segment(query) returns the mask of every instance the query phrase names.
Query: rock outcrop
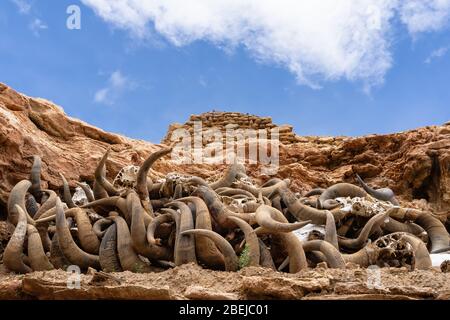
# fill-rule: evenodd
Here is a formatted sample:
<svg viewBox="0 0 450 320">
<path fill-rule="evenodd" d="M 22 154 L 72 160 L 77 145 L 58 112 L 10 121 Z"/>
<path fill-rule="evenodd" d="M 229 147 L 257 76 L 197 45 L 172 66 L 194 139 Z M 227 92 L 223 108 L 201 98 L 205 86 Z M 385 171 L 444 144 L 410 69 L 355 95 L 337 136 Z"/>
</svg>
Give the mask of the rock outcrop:
<svg viewBox="0 0 450 320">
<path fill-rule="evenodd" d="M 431 210 L 445 221 L 450 208 L 450 122 L 442 126 L 432 126 L 404 132 L 385 135 L 373 135 L 362 137 L 301 137 L 294 134 L 290 126 L 281 126 L 291 137 L 280 144 L 280 167 L 276 176 L 291 179 L 293 190 L 304 193 L 314 187 L 326 187 L 334 183 L 343 181 L 356 183 L 355 172 L 374 187 L 390 187 L 395 191 L 402 204 Z M 0 210 L 5 217 L 5 206 L 9 192 L 18 181 L 28 177 L 34 153 L 40 155 L 43 163 L 43 187 L 62 189 L 59 171 L 65 175 L 71 186 L 75 187 L 74 181 L 83 180 L 91 184 L 97 162 L 108 147 L 112 149 L 107 165 L 108 175 L 112 179 L 122 167 L 132 164 L 139 165 L 152 152 L 159 149 L 161 145 L 131 139 L 115 134 L 109 133 L 67 116 L 61 108 L 43 99 L 27 97 L 0 83 Z M 211 125 L 222 127 L 229 123 L 237 123 L 244 128 L 270 129 L 275 127 L 270 118 L 262 118 L 234 113 L 208 113 L 193 117 L 183 127 L 188 127 L 192 121 L 205 119 Z M 215 177 L 226 165 L 176 165 L 168 161 L 159 161 L 154 167 L 154 175 L 176 171 L 206 177 Z M 259 180 L 268 180 L 268 176 L 259 176 L 259 165 L 247 165 L 251 176 Z M 167 142 L 171 132 L 176 129 L 176 125 L 171 127 L 163 142 Z"/>
</svg>

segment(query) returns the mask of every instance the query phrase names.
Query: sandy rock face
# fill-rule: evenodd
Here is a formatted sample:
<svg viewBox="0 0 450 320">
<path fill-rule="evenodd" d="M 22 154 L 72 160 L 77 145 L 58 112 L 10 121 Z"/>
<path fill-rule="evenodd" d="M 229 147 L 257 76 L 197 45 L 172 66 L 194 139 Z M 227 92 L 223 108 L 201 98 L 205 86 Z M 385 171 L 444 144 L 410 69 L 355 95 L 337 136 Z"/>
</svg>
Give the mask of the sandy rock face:
<svg viewBox="0 0 450 320">
<path fill-rule="evenodd" d="M 355 176 L 356 172 L 372 186 L 377 188 L 388 187 L 394 190 L 402 204 L 431 210 L 445 218 L 450 209 L 450 122 L 445 125 L 428 127 L 400 133 L 385 135 L 373 135 L 355 138 L 343 137 L 305 137 L 295 136 L 295 141 L 280 146 L 280 167 L 276 176 L 291 179 L 294 191 L 305 192 L 315 187 L 325 187 L 341 181 L 356 183 Z M 96 164 L 109 146 L 112 150 L 107 164 L 108 176 L 112 179 L 124 167 L 130 165 L 140 165 L 151 152 L 159 149 L 161 145 L 131 139 L 115 134 L 109 133 L 67 116 L 61 108 L 44 99 L 27 97 L 0 83 L 0 208 L 3 212 L 9 191 L 21 179 L 28 178 L 34 154 L 40 155 L 43 163 L 42 174 L 43 187 L 60 190 L 63 185 L 57 173 L 62 172 L 74 189 L 76 181 L 92 182 Z M 226 165 L 175 165 L 169 161 L 160 161 L 153 167 L 159 172 L 166 173 L 175 171 L 207 177 L 215 176 Z M 247 169 L 255 179 L 265 181 L 271 177 L 259 175 L 259 165 L 248 165 Z M 269 121 L 265 118 L 251 118 L 249 123 L 260 126 Z M 214 122 L 214 127 L 229 122 L 222 113 L 220 122 Z"/>
</svg>

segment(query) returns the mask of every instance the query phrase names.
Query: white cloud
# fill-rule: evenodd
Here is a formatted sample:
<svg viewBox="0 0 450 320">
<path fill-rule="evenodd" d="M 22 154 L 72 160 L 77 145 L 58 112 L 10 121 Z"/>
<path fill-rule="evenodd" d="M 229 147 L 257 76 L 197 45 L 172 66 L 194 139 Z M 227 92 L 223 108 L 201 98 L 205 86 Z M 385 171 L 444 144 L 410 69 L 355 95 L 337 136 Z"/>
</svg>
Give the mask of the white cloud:
<svg viewBox="0 0 450 320">
<path fill-rule="evenodd" d="M 401 21 L 406 24 L 410 33 L 414 34 L 419 32 L 436 31 L 448 26 L 450 15 L 450 0 L 410 0 L 401 2 L 400 11 Z"/>
<path fill-rule="evenodd" d="M 40 35 L 40 31 L 48 29 L 48 27 L 44 22 L 37 18 L 35 18 L 30 22 L 29 27 L 31 31 L 32 31 L 35 36 L 39 37 Z"/>
<path fill-rule="evenodd" d="M 26 0 L 11 0 L 18 8 L 20 13 L 25 14 L 29 14 L 31 10 L 31 4 Z"/>
<path fill-rule="evenodd" d="M 404 23 L 412 35 L 419 32 L 439 30 L 447 25 L 450 8 L 450 0 L 431 0 L 427 2 L 420 0 L 323 0 L 319 1 L 283 0 L 155 0 L 151 1 L 129 0 L 81 0 L 84 4 L 94 9 L 96 13 L 106 21 L 117 27 L 129 30 L 133 34 L 139 37 L 147 37 L 154 30 L 176 46 L 182 46 L 198 40 L 205 40 L 227 50 L 240 45 L 244 46 L 256 60 L 267 63 L 273 63 L 283 66 L 295 74 L 299 82 L 317 89 L 324 80 L 333 80 L 346 79 L 352 81 L 362 81 L 367 89 L 383 82 L 385 74 L 392 64 L 392 58 L 390 48 L 393 26 L 396 19 Z"/>
<path fill-rule="evenodd" d="M 38 37 L 40 36 L 40 31 L 47 29 L 48 29 L 48 26 L 40 19 L 36 17 L 33 17 L 32 10 L 32 5 L 30 1 L 26 0 L 9 0 L 12 2 L 18 7 L 19 13 L 32 17 L 28 25 L 29 28 L 37 38 Z"/>
<path fill-rule="evenodd" d="M 448 46 L 446 47 L 442 47 L 435 50 L 430 53 L 430 54 L 424 62 L 427 64 L 431 63 L 431 62 L 437 58 L 439 58 L 443 56 L 448 53 L 449 48 Z"/>
<path fill-rule="evenodd" d="M 120 70 L 116 70 L 109 76 L 107 86 L 97 91 L 94 96 L 94 101 L 98 103 L 109 105 L 113 105 L 120 96 L 126 91 L 134 88 L 135 84 L 122 74 Z"/>
</svg>

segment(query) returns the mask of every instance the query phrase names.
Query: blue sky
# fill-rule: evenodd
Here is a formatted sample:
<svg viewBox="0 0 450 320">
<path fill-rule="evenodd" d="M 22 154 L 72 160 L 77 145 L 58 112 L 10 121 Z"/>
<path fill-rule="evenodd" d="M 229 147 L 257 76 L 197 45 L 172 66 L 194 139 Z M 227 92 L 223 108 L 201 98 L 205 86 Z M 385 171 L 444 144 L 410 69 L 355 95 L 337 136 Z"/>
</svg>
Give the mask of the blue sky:
<svg viewBox="0 0 450 320">
<path fill-rule="evenodd" d="M 336 10 L 341 15 L 336 30 L 331 30 L 336 18 L 318 16 L 315 21 L 297 25 L 292 22 L 298 20 L 282 11 L 284 19 L 276 19 L 261 10 L 259 21 L 251 21 L 234 10 L 229 12 L 220 7 L 186 9 L 181 16 L 170 7 L 164 8 L 164 14 L 151 7 L 133 7 L 131 17 L 126 6 L 134 1 L 117 0 L 123 5 L 115 7 L 102 0 L 69 1 L 34 0 L 5 0 L 0 2 L 0 81 L 28 95 L 42 97 L 61 105 L 67 114 L 109 131 L 159 143 L 171 122 L 185 122 L 190 114 L 216 110 L 245 112 L 272 117 L 276 124 L 290 123 L 300 135 L 356 135 L 397 132 L 422 126 L 441 124 L 450 120 L 450 34 L 448 30 L 450 6 L 439 0 L 440 7 L 430 9 L 431 15 L 417 16 L 416 7 L 381 8 L 380 28 L 376 31 L 359 29 L 360 23 L 341 26 L 346 15 L 362 8 Z M 66 27 L 67 7 L 76 3 L 81 9 L 81 30 L 70 30 Z M 224 16 L 210 20 L 198 15 L 203 9 L 223 11 Z M 346 40 L 345 46 L 332 40 L 352 36 L 361 31 L 363 41 Z M 267 1 L 261 1 L 262 6 L 278 13 Z"/>
</svg>

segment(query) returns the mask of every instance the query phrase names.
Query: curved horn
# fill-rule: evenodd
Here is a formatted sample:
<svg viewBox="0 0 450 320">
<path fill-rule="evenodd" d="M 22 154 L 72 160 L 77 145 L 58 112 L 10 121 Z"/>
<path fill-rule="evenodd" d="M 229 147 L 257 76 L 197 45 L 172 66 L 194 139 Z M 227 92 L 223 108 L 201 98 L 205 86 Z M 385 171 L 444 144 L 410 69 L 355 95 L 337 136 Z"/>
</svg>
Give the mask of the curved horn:
<svg viewBox="0 0 450 320">
<path fill-rule="evenodd" d="M 414 263 L 413 268 L 415 269 L 424 270 L 428 269 L 432 267 L 432 262 L 429 253 L 425 244 L 425 243 L 416 237 L 412 235 L 406 234 L 404 234 L 403 237 L 413 248 L 414 256 Z"/>
<path fill-rule="evenodd" d="M 353 254 L 342 254 L 343 259 L 346 263 L 350 262 L 366 268 L 371 265 L 375 265 L 383 249 L 376 247 L 372 242 Z"/>
<path fill-rule="evenodd" d="M 109 147 L 98 164 L 95 171 L 95 180 L 99 185 L 105 189 L 108 194 L 114 196 L 119 194 L 119 192 L 106 178 L 106 162 L 108 155 L 111 150 Z"/>
<path fill-rule="evenodd" d="M 304 195 L 304 197 L 308 197 L 316 195 L 320 195 L 326 190 L 322 188 L 315 188 L 311 190 Z"/>
<path fill-rule="evenodd" d="M 70 190 L 69 185 L 66 179 L 62 173 L 59 173 L 60 176 L 63 182 L 63 196 L 64 200 L 69 208 L 73 208 L 77 207 L 74 203 L 72 199 L 72 196 Z"/>
<path fill-rule="evenodd" d="M 150 245 L 156 245 L 160 246 L 161 244 L 161 239 L 159 239 L 155 238 L 155 233 L 157 229 L 161 224 L 166 223 L 173 221 L 172 215 L 168 213 L 166 213 L 158 216 L 151 221 L 147 227 L 147 231 L 146 234 L 147 240 Z"/>
<path fill-rule="evenodd" d="M 311 220 L 312 223 L 322 225 L 326 223 L 327 215 L 326 211 L 313 208 L 302 204 L 300 200 L 296 198 L 295 194 L 286 186 L 281 186 L 277 191 L 291 214 L 300 221 Z M 340 210 L 336 211 L 332 210 L 335 220 L 338 221 L 343 218 L 346 214 Z"/>
<path fill-rule="evenodd" d="M 10 270 L 14 272 L 21 273 L 25 273 L 32 272 L 32 269 L 25 264 L 23 260 L 23 246 L 27 229 L 27 219 L 24 211 L 19 205 L 15 204 L 14 210 L 16 213 L 16 227 L 4 251 L 3 256 L 3 264 Z"/>
<path fill-rule="evenodd" d="M 151 259 L 158 260 L 170 260 L 172 257 L 172 252 L 168 248 L 149 244 L 147 241 L 145 225 L 144 220 L 144 210 L 139 200 L 138 196 L 134 193 L 130 193 L 127 199 L 132 207 L 130 209 L 132 218 L 131 219 L 131 233 L 130 233 L 132 245 L 136 252 L 142 255 Z"/>
<path fill-rule="evenodd" d="M 336 226 L 333 214 L 330 211 L 326 211 L 327 219 L 326 217 L 325 230 L 325 235 L 324 240 L 332 245 L 338 250 L 339 250 L 338 240 Z"/>
<path fill-rule="evenodd" d="M 273 269 L 271 270 L 276 270 L 275 263 L 274 265 L 273 259 L 270 253 L 270 251 L 261 239 L 258 238 L 259 245 L 260 251 L 260 263 L 261 267 L 268 268 Z"/>
<path fill-rule="evenodd" d="M 414 222 L 424 228 L 428 235 L 431 242 L 431 247 L 430 252 L 432 253 L 435 251 L 445 248 L 449 246 L 449 238 L 448 233 L 445 227 L 440 220 L 436 218 L 429 213 L 424 212 L 417 216 Z"/>
<path fill-rule="evenodd" d="M 33 158 L 33 163 L 30 175 L 31 186 L 29 190 L 36 200 L 36 201 L 40 202 L 41 200 L 42 195 L 41 186 L 41 168 L 42 166 L 41 159 L 38 155 L 34 155 Z"/>
<path fill-rule="evenodd" d="M 45 213 L 55 207 L 56 201 L 58 197 L 58 196 L 54 191 L 50 190 L 44 190 L 42 191 L 46 192 L 49 196 L 46 201 L 42 204 L 37 213 L 35 214 L 34 219 L 36 219 L 36 220 L 44 216 L 44 212 Z"/>
<path fill-rule="evenodd" d="M 416 236 L 421 237 L 425 236 L 428 237 L 425 230 L 420 226 L 414 223 L 406 223 L 400 222 L 392 218 L 389 218 L 388 222 L 384 223 L 383 230 L 388 232 L 387 233 L 403 232 L 410 233 Z"/>
<path fill-rule="evenodd" d="M 8 221 L 15 225 L 16 225 L 19 219 L 19 213 L 16 208 L 16 205 L 22 209 L 25 214 L 28 223 L 33 225 L 35 224 L 34 219 L 30 217 L 26 211 L 26 207 L 25 198 L 27 192 L 31 185 L 31 182 L 27 180 L 22 180 L 15 185 L 11 191 L 8 200 L 7 209 L 8 207 Z"/>
<path fill-rule="evenodd" d="M 277 233 L 272 235 L 273 237 L 278 238 L 286 249 L 289 259 L 289 273 L 296 273 L 308 267 L 306 258 L 305 253 L 303 249 L 302 242 L 291 232 L 287 233 Z"/>
<path fill-rule="evenodd" d="M 319 200 L 322 206 L 325 200 L 338 198 L 339 197 L 352 197 L 350 198 L 359 197 L 365 197 L 367 194 L 365 190 L 359 187 L 349 183 L 338 183 L 328 188 L 320 195 Z"/>
<path fill-rule="evenodd" d="M 224 258 L 221 252 L 217 248 L 213 241 L 207 237 L 195 236 L 196 255 L 199 261 L 213 268 L 220 267 L 224 266 Z M 192 196 L 179 199 L 179 201 L 190 203 L 194 204 L 195 208 L 195 229 L 203 229 L 212 230 L 212 226 L 211 217 L 207 206 L 201 198 Z"/>
<path fill-rule="evenodd" d="M 338 242 L 340 246 L 343 246 L 347 248 L 354 249 L 359 249 L 367 242 L 368 238 L 374 229 L 382 225 L 384 221 L 388 218 L 388 212 L 383 213 L 379 213 L 369 219 L 356 239 L 345 239 L 339 238 Z"/>
<path fill-rule="evenodd" d="M 51 241 L 50 253 L 50 257 L 49 259 L 52 265 L 57 269 L 65 269 L 71 264 L 63 254 L 60 247 L 59 246 L 58 237 L 56 233 L 55 233 Z"/>
<path fill-rule="evenodd" d="M 25 197 L 25 204 L 26 210 L 30 215 L 30 217 L 34 217 L 38 211 L 40 206 L 32 194 L 27 193 Z"/>
<path fill-rule="evenodd" d="M 301 228 L 310 223 L 310 221 L 297 222 L 293 223 L 289 223 L 282 213 L 276 209 L 272 207 L 265 205 L 261 205 L 257 210 L 255 215 L 257 223 L 262 227 L 272 232 L 290 232 Z"/>
<path fill-rule="evenodd" d="M 76 181 L 75 183 L 83 190 L 88 200 L 88 202 L 93 202 L 95 200 L 94 195 L 92 191 L 89 186 L 85 183 L 81 183 Z"/>
<path fill-rule="evenodd" d="M 132 242 L 130 232 L 128 226 L 126 222 L 122 217 L 118 216 L 114 216 L 110 218 L 116 223 L 117 229 L 117 249 L 120 262 L 122 269 L 134 272 L 150 272 L 151 268 L 139 258 L 137 254 L 134 250 L 132 246 Z"/>
<path fill-rule="evenodd" d="M 214 190 L 223 187 L 230 187 L 236 178 L 236 176 L 239 171 L 239 165 L 237 161 L 237 157 L 234 158 L 234 163 L 229 166 L 226 170 L 223 176 L 217 181 L 213 183 L 209 184 L 209 187 Z"/>
<path fill-rule="evenodd" d="M 78 236 L 80 243 L 81 247 L 88 253 L 93 254 L 98 254 L 99 250 L 100 243 L 97 236 L 94 232 L 88 215 L 83 209 L 79 208 L 73 208 L 65 212 L 66 216 L 71 216 L 75 219 L 78 229 Z"/>
<path fill-rule="evenodd" d="M 99 260 L 98 256 L 89 254 L 80 249 L 74 241 L 66 221 L 66 219 L 62 205 L 62 204 L 58 197 L 56 204 L 56 233 L 58 236 L 58 240 L 59 246 L 64 256 L 72 263 L 79 266 L 80 268 L 85 269 L 89 267 L 100 268 Z"/>
<path fill-rule="evenodd" d="M 244 234 L 246 244 L 248 245 L 250 254 L 249 255 L 250 259 L 249 260 L 249 266 L 259 266 L 260 258 L 260 248 L 258 238 L 254 230 L 248 223 L 241 219 L 236 217 L 228 217 L 228 219 L 232 221 L 241 229 Z"/>
<path fill-rule="evenodd" d="M 183 194 L 183 189 L 181 184 L 179 183 L 177 183 L 175 187 L 173 198 L 175 200 L 180 198 L 183 196 L 182 192 Z"/>
<path fill-rule="evenodd" d="M 152 179 L 147 179 L 148 172 L 154 163 L 160 158 L 171 152 L 173 148 L 169 146 L 168 148 L 164 148 L 153 153 L 147 158 L 141 166 L 137 174 L 136 186 L 136 190 L 139 197 L 143 202 L 144 208 L 147 212 L 152 213 L 149 196 L 149 185 Z"/>
<path fill-rule="evenodd" d="M 111 224 L 108 228 L 105 233 L 99 248 L 99 262 L 101 267 L 103 271 L 108 272 L 121 272 L 122 270 L 119 259 L 117 249 L 117 228 L 116 224 Z"/>
<path fill-rule="evenodd" d="M 180 201 L 174 201 L 167 204 L 167 207 L 175 208 L 180 210 L 180 222 L 177 235 L 174 257 L 176 266 L 187 263 L 197 263 L 195 248 L 195 238 L 190 235 L 181 235 L 183 231 L 188 230 L 194 229 L 194 225 L 192 213 L 188 206 L 184 203 Z"/>
<path fill-rule="evenodd" d="M 92 228 L 92 230 L 97 237 L 100 238 L 104 237 L 105 232 L 106 234 L 107 228 L 105 229 L 103 228 L 108 227 L 114 222 L 112 220 L 107 218 L 102 218 L 104 219 L 100 219 L 95 222 Z"/>
<path fill-rule="evenodd" d="M 233 248 L 229 242 L 219 234 L 213 231 L 204 229 L 190 229 L 192 230 L 187 230 L 180 233 L 182 235 L 198 235 L 207 237 L 211 239 L 215 243 L 217 247 L 222 253 L 224 257 L 225 269 L 227 271 L 237 271 L 239 263 L 238 258 Z"/>
<path fill-rule="evenodd" d="M 327 264 L 332 268 L 345 268 L 345 262 L 340 253 L 338 249 L 336 249 L 333 245 L 328 242 L 321 240 L 311 240 L 303 243 L 303 248 L 305 252 L 315 251 L 319 251 L 325 255 Z"/>
<path fill-rule="evenodd" d="M 28 256 L 30 260 L 30 264 L 33 271 L 40 271 L 51 270 L 55 268 L 53 266 L 50 262 L 48 258 L 45 253 L 40 236 L 37 229 L 31 225 L 27 225 L 28 243 Z"/>
<path fill-rule="evenodd" d="M 376 190 L 367 185 L 363 180 L 357 173 L 356 177 L 358 181 L 364 190 L 369 194 L 378 200 L 387 201 L 391 202 L 393 205 L 398 206 L 399 204 L 398 200 L 395 197 L 395 195 L 391 188 L 384 188 L 378 189 Z"/>
</svg>

